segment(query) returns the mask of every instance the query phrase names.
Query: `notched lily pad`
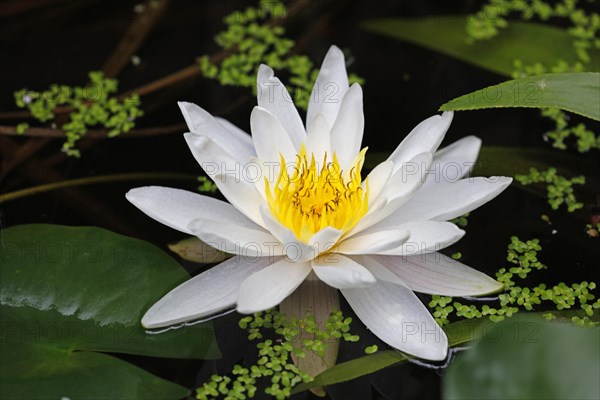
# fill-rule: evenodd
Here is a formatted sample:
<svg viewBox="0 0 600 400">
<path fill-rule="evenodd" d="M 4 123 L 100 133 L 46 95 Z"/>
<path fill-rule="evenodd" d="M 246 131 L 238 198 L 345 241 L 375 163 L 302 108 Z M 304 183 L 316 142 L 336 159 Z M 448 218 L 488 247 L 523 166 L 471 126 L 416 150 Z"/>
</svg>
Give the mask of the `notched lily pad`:
<svg viewBox="0 0 600 400">
<path fill-rule="evenodd" d="M 186 395 L 187 389 L 156 377 L 121 360 L 95 351 L 135 354 L 159 357 L 214 359 L 220 356 L 210 323 L 156 335 L 148 334 L 140 325 L 141 316 L 158 299 L 189 276 L 179 264 L 157 247 L 139 240 L 119 235 L 99 228 L 46 225 L 22 225 L 1 231 L 0 280 L 0 368 L 3 378 L 0 388 L 3 398 L 46 398 L 50 397 L 101 398 L 178 398 Z"/>
</svg>

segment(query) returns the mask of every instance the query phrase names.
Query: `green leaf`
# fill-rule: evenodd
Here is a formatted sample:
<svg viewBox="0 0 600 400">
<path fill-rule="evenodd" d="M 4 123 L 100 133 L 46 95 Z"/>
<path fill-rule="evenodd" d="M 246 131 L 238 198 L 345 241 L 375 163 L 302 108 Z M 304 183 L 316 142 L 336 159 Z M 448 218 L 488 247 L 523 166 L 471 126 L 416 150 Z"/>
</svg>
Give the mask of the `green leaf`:
<svg viewBox="0 0 600 400">
<path fill-rule="evenodd" d="M 166 381 L 124 361 L 105 354 L 85 351 L 78 352 L 14 340 L 1 340 L 2 350 L 0 354 L 0 374 L 2 378 L 0 385 L 0 393 L 3 400 L 66 399 L 104 399 L 108 400 L 121 399 L 179 399 L 189 394 L 189 390 L 179 385 Z"/>
<path fill-rule="evenodd" d="M 293 394 L 315 387 L 320 387 L 337 383 L 344 382 L 369 374 L 406 360 L 406 357 L 401 353 L 391 350 L 386 351 L 382 351 L 338 364 L 328 369 L 315 377 L 313 381 L 301 384 L 293 389 Z"/>
<path fill-rule="evenodd" d="M 39 379 L 39 387 L 31 380 L 26 397 L 44 396 L 51 388 L 72 390 L 78 397 L 95 398 L 99 396 L 98 390 L 106 391 L 108 397 L 122 397 L 117 390 L 141 391 L 143 386 L 156 387 L 157 394 L 164 390 L 172 394 L 168 398 L 181 398 L 181 388 L 161 380 L 118 359 L 89 351 L 101 351 L 176 358 L 216 358 L 220 356 L 210 323 L 154 335 L 148 334 L 140 325 L 141 317 L 148 307 L 176 285 L 189 278 L 184 269 L 160 249 L 148 243 L 97 228 L 44 225 L 23 225 L 5 229 L 1 232 L 0 281 L 0 340 L 3 355 L 0 365 L 3 371 L 11 371 L 12 381 L 2 381 L 3 397 L 20 397 L 24 381 L 31 372 L 33 379 Z M 88 367 L 95 368 L 95 376 L 77 379 Z"/>
<path fill-rule="evenodd" d="M 394 350 L 387 350 L 358 358 L 338 364 L 328 369 L 315 377 L 313 381 L 301 384 L 294 388 L 293 393 L 297 393 L 315 387 L 325 386 L 348 381 L 380 370 L 407 360 L 407 358 L 404 354 Z M 479 320 L 463 320 L 452 323 L 444 327 L 449 342 L 449 346 L 452 347 L 466 343 L 482 336 L 486 337 L 495 333 L 497 324 L 487 319 Z M 564 311 L 560 312 L 550 312 L 561 320 L 569 320 L 573 316 L 584 316 L 585 314 L 580 311 Z M 539 313 L 530 313 L 537 315 Z M 596 315 L 594 319 L 597 320 Z"/>
<path fill-rule="evenodd" d="M 555 65 L 559 59 L 571 64 L 579 61 L 573 49 L 573 39 L 565 29 L 529 22 L 511 21 L 498 36 L 492 39 L 468 44 L 465 31 L 467 16 L 455 16 L 451 15 L 409 19 L 396 18 L 372 20 L 363 23 L 362 27 L 368 31 L 403 40 L 456 58 L 462 61 L 510 77 L 514 69 L 513 60 L 520 59 L 525 66 L 540 63 L 546 65 Z M 587 65 L 595 71 L 599 64 L 598 52 L 591 52 L 592 61 Z"/>
<path fill-rule="evenodd" d="M 543 108 L 554 107 L 582 115 L 595 120 L 600 120 L 600 73 L 582 72 L 584 73 L 561 73 L 547 74 L 507 81 L 500 84 L 491 86 L 462 96 L 452 100 L 441 106 L 439 110 L 448 111 L 456 111 L 506 107 L 524 107 Z"/>
<path fill-rule="evenodd" d="M 445 399 L 478 399 L 596 399 L 600 398 L 600 365 L 597 358 L 600 353 L 600 330 L 596 328 L 586 328 L 567 324 L 551 323 L 530 316 L 512 318 L 497 325 L 494 336 L 482 337 L 471 350 L 460 355 L 445 373 L 443 390 Z"/>
</svg>

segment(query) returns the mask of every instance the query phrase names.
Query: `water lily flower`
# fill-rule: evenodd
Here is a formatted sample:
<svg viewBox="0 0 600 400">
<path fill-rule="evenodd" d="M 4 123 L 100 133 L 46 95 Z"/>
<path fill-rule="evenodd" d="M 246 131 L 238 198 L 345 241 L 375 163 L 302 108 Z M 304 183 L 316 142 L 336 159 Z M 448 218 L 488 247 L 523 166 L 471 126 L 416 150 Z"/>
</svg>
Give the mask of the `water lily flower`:
<svg viewBox="0 0 600 400">
<path fill-rule="evenodd" d="M 252 137 L 226 120 L 215 117 L 196 105 L 183 102 L 179 104 L 190 131 L 184 135 L 191 152 L 228 202 L 183 190 L 154 186 L 137 188 L 127 192 L 127 199 L 149 216 L 170 227 L 194 236 L 235 256 L 185 282 L 167 294 L 149 309 L 142 319 L 143 326 L 149 329 L 174 325 L 207 317 L 234 307 L 243 315 L 276 307 L 310 275 L 339 290 L 362 322 L 379 338 L 394 348 L 423 359 L 442 360 L 447 356 L 448 344 L 445 334 L 413 291 L 450 296 L 476 296 L 498 291 L 502 285 L 486 275 L 437 252 L 459 240 L 466 233 L 449 221 L 479 207 L 502 192 L 512 182 L 508 177 L 466 178 L 478 155 L 481 143 L 477 137 L 469 136 L 437 151 L 453 118 L 451 111 L 430 117 L 415 127 L 386 160 L 375 167 L 363 181 L 362 170 L 367 149 L 361 149 L 364 127 L 363 96 L 360 84 L 349 85 L 343 53 L 333 45 L 325 57 L 309 102 L 305 126 L 286 89 L 270 68 L 262 64 L 258 72 L 258 104 L 251 113 L 250 122 Z"/>
</svg>

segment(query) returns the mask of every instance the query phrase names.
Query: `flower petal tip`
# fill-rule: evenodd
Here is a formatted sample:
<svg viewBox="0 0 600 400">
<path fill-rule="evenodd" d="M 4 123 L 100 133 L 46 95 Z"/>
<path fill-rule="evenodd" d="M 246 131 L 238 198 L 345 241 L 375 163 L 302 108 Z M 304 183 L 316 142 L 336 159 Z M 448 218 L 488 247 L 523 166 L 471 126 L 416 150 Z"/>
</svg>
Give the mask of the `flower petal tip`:
<svg viewBox="0 0 600 400">
<path fill-rule="evenodd" d="M 481 144 L 482 143 L 482 139 L 477 136 L 473 135 L 469 135 L 465 137 L 464 140 L 469 140 L 473 142 L 473 143 L 477 143 Z"/>
<path fill-rule="evenodd" d="M 274 77 L 274 71 L 272 68 L 265 64 L 260 64 L 257 75 L 257 80 L 259 84 L 273 77 Z"/>
<path fill-rule="evenodd" d="M 333 56 L 333 54 L 340 55 L 343 57 L 343 51 L 336 45 L 331 45 L 329 49 L 327 54 L 330 54 L 330 52 Z"/>
<path fill-rule="evenodd" d="M 211 141 L 211 139 L 201 134 L 193 132 L 187 132 L 183 134 L 184 138 L 188 144 L 189 145 L 193 144 L 196 148 L 201 148 L 207 144 Z"/>
<path fill-rule="evenodd" d="M 492 176 L 487 179 L 488 181 L 492 183 L 496 182 L 500 185 L 501 189 L 500 191 L 504 190 L 507 187 L 513 182 L 513 178 L 512 177 L 498 176 Z"/>
<path fill-rule="evenodd" d="M 181 111 L 184 115 L 184 117 L 186 113 L 188 108 L 196 106 L 195 104 L 190 102 L 184 101 L 178 101 L 177 103 Z"/>
<path fill-rule="evenodd" d="M 137 205 L 135 204 L 145 196 L 143 195 L 156 186 L 145 186 L 143 187 L 139 187 L 131 189 L 125 194 L 126 199 L 133 204 Z"/>
<path fill-rule="evenodd" d="M 425 359 L 432 361 L 442 361 L 446 359 L 448 354 L 448 348 L 447 344 L 444 346 L 432 346 L 423 353 L 424 354 L 419 357 Z"/>
<path fill-rule="evenodd" d="M 165 317 L 164 313 L 157 312 L 157 302 L 146 311 L 141 320 L 141 325 L 146 329 L 151 329 L 162 328 L 167 327 L 175 323 L 170 319 Z"/>
<path fill-rule="evenodd" d="M 434 334 L 433 331 L 429 335 L 427 330 L 421 333 L 421 342 L 419 346 L 413 349 L 412 355 L 419 358 L 431 361 L 442 361 L 447 358 L 449 349 L 447 336 L 443 330 L 439 327 L 439 331 Z"/>
<path fill-rule="evenodd" d="M 343 52 L 340 48 L 335 45 L 331 45 L 325 56 L 322 64 L 322 68 L 338 64 L 338 65 L 342 64 L 345 65 L 345 57 Z"/>
<path fill-rule="evenodd" d="M 236 309 L 236 311 L 240 314 L 249 315 L 258 312 L 263 311 L 261 310 L 257 310 L 250 308 L 242 307 L 238 306 Z"/>
<path fill-rule="evenodd" d="M 354 82 L 350 87 L 349 90 L 357 91 L 360 93 L 361 99 L 363 95 L 362 92 L 362 87 L 358 82 Z"/>
<path fill-rule="evenodd" d="M 472 297 L 491 295 L 499 293 L 504 290 L 504 284 L 500 283 L 495 279 L 486 275 L 485 276 L 487 278 L 481 285 L 481 290 L 475 294 L 471 295 Z"/>
<path fill-rule="evenodd" d="M 142 327 L 146 329 L 153 329 L 158 327 L 156 323 L 148 316 L 148 313 L 146 313 L 142 318 L 141 323 Z"/>
</svg>

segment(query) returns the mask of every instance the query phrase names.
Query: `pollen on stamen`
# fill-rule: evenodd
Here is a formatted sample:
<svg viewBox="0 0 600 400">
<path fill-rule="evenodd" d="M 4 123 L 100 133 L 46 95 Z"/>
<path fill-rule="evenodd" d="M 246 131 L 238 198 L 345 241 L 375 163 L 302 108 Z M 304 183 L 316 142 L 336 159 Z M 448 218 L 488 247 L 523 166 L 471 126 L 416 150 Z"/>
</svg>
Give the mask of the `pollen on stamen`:
<svg viewBox="0 0 600 400">
<path fill-rule="evenodd" d="M 317 232 L 326 227 L 331 227 L 344 231 L 351 229 L 366 213 L 368 209 L 368 182 L 362 187 L 361 171 L 367 148 L 363 149 L 355 159 L 345 175 L 342 170 L 334 152 L 332 161 L 327 162 L 327 154 L 324 155 L 322 167 L 319 169 L 313 153 L 309 158 L 303 145 L 296 157 L 296 163 L 291 177 L 286 167 L 285 158 L 281 156 L 281 169 L 276 182 L 271 186 L 269 181 L 265 178 L 265 190 L 270 210 L 280 223 L 292 230 L 299 240 L 306 242 Z"/>
</svg>

